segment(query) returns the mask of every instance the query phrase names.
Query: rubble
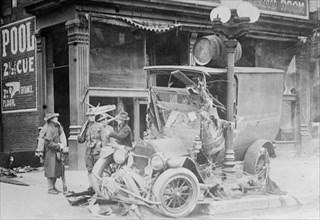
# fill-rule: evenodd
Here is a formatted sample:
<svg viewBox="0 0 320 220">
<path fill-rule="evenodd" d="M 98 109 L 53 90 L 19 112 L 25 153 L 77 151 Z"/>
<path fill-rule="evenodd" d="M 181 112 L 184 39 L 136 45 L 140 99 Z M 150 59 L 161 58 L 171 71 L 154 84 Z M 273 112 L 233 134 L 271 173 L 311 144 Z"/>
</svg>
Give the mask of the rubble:
<svg viewBox="0 0 320 220">
<path fill-rule="evenodd" d="M 15 171 L 9 168 L 9 169 L 1 167 L 0 168 L 0 182 L 11 184 L 26 186 L 29 186 L 29 184 L 27 184 L 18 180 L 12 178 L 16 178 L 18 177 Z"/>
</svg>

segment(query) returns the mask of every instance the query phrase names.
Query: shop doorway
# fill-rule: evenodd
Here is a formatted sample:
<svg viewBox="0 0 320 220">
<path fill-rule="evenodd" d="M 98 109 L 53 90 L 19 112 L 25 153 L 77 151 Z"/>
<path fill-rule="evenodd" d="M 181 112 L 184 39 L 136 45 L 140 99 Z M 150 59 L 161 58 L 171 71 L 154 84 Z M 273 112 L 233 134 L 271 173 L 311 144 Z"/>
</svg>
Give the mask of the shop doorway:
<svg viewBox="0 0 320 220">
<path fill-rule="evenodd" d="M 63 127 L 68 140 L 69 135 L 70 119 L 70 105 L 69 82 L 69 64 L 68 66 L 69 58 L 67 36 L 67 32 L 65 27 L 55 27 L 46 33 L 46 95 L 46 105 L 47 107 L 46 112 L 53 111 L 60 114 L 59 120 Z"/>
<path fill-rule="evenodd" d="M 60 114 L 59 119 L 59 120 L 63 126 L 67 139 L 69 137 L 70 117 L 70 111 L 69 90 L 69 76 L 68 69 L 64 68 L 62 69 L 58 69 L 54 71 L 54 111 Z"/>
</svg>

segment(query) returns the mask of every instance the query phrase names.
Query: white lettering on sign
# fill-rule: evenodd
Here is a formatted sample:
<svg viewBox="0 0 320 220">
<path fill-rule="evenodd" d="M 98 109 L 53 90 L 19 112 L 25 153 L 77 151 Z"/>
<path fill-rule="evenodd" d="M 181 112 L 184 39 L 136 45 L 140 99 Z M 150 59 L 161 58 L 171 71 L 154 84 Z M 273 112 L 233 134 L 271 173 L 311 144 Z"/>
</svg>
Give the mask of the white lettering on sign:
<svg viewBox="0 0 320 220">
<path fill-rule="evenodd" d="M 21 86 L 20 90 L 20 94 L 24 94 L 33 93 L 33 90 L 32 85 L 27 85 L 29 86 Z"/>
<path fill-rule="evenodd" d="M 263 0 L 259 1 L 255 1 L 255 5 L 262 9 L 275 9 L 277 6 L 277 1 L 275 0 Z"/>
<path fill-rule="evenodd" d="M 25 52 L 26 46 L 26 34 L 25 25 L 20 25 L 19 28 L 19 52 L 21 53 Z"/>
<path fill-rule="evenodd" d="M 6 57 L 9 49 L 13 55 L 17 54 L 18 50 L 21 53 L 34 50 L 35 46 L 35 42 L 34 35 L 31 34 L 31 22 L 26 22 L 25 24 L 21 24 L 17 29 L 17 27 L 13 27 L 10 29 L 4 29 L 2 32 L 2 57 Z M 9 46 L 10 43 L 10 48 Z"/>
<path fill-rule="evenodd" d="M 1 79 L 2 112 L 13 112 L 29 110 L 35 111 L 37 108 L 36 69 L 36 54 L 35 29 L 36 31 L 35 17 L 30 17 L 0 27 L 0 53 L 1 65 L 0 63 L 1 73 L 0 77 Z"/>
<path fill-rule="evenodd" d="M 29 57 L 17 60 L 18 61 L 11 61 L 3 63 L 3 77 L 19 74 L 23 73 L 27 73 L 34 72 L 35 70 L 35 61 L 33 56 L 31 57 Z"/>
<path fill-rule="evenodd" d="M 11 38 L 10 37 L 11 43 L 11 50 L 12 54 L 16 54 L 17 52 L 18 47 L 18 43 L 16 39 L 17 39 L 17 29 L 18 28 L 15 27 L 11 28 L 10 34 Z"/>
<path fill-rule="evenodd" d="M 309 1 L 314 1 L 312 0 L 242 0 L 244 1 L 252 3 L 252 4 L 260 9 L 261 9 L 261 13 L 263 13 L 277 15 L 288 17 L 298 18 L 305 19 L 309 19 L 309 15 L 308 11 L 309 5 Z"/>
<path fill-rule="evenodd" d="M 281 10 L 291 12 L 298 14 L 303 14 L 305 10 L 305 3 L 303 2 L 298 1 L 294 0 L 281 0 Z"/>
<path fill-rule="evenodd" d="M 16 106 L 15 101 L 14 99 L 6 99 L 8 100 L 3 100 L 3 107 L 15 107 Z"/>
</svg>

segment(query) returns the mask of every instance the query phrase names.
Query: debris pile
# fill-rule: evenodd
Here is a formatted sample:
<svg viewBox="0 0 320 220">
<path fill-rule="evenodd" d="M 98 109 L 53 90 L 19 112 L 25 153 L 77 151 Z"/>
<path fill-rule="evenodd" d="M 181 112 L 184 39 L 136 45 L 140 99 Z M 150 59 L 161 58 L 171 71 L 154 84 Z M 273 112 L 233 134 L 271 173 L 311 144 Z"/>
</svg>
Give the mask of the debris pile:
<svg viewBox="0 0 320 220">
<path fill-rule="evenodd" d="M 9 168 L 10 169 L 8 169 L 1 167 L 0 168 L 0 182 L 5 183 L 14 184 L 16 185 L 29 186 L 29 184 L 27 184 L 18 180 L 13 179 L 13 178 L 17 178 L 18 177 L 15 171 Z"/>
</svg>

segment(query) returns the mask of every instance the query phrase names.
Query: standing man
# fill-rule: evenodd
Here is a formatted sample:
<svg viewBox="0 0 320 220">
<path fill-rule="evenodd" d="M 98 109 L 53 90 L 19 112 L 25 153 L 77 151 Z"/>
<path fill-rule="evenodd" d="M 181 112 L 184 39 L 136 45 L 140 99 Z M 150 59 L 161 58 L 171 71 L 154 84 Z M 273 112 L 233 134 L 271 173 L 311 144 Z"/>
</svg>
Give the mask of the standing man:
<svg viewBox="0 0 320 220">
<path fill-rule="evenodd" d="M 116 120 L 118 124 L 117 132 L 110 131 L 106 131 L 107 135 L 116 139 L 116 142 L 121 145 L 126 145 L 124 146 L 132 147 L 132 133 L 131 129 L 128 124 L 129 119 L 128 114 L 127 112 L 121 112 L 116 116 Z"/>
<path fill-rule="evenodd" d="M 88 173 L 88 177 L 89 185 L 88 191 L 93 192 L 94 192 L 92 185 L 92 170 L 94 165 L 99 158 L 101 149 L 103 147 L 107 144 L 105 130 L 102 123 L 96 122 L 95 119 L 95 113 L 93 109 L 89 109 L 89 110 L 86 115 L 88 118 L 84 132 L 82 132 L 82 134 L 77 137 L 78 143 L 82 143 L 86 142 L 85 162 Z"/>
<path fill-rule="evenodd" d="M 109 115 L 105 113 L 102 113 L 99 118 L 98 121 L 98 122 L 102 123 L 105 130 L 108 131 L 114 131 L 113 127 L 108 124 L 109 123 L 115 119 L 108 119 Z M 111 137 L 107 136 L 107 141 L 108 145 L 110 143 L 115 143 L 115 142 L 114 138 L 109 138 Z"/>
<path fill-rule="evenodd" d="M 61 125 L 58 121 L 59 114 L 55 113 L 47 113 L 44 119 L 46 123 L 44 126 L 46 130 L 41 134 L 43 135 L 39 138 L 43 138 L 44 146 L 44 174 L 47 178 L 48 186 L 48 194 L 58 194 L 59 192 L 55 187 L 56 179 L 62 177 L 62 170 L 61 151 L 66 148 L 66 140 L 61 140 L 65 137 L 63 129 Z"/>
</svg>

